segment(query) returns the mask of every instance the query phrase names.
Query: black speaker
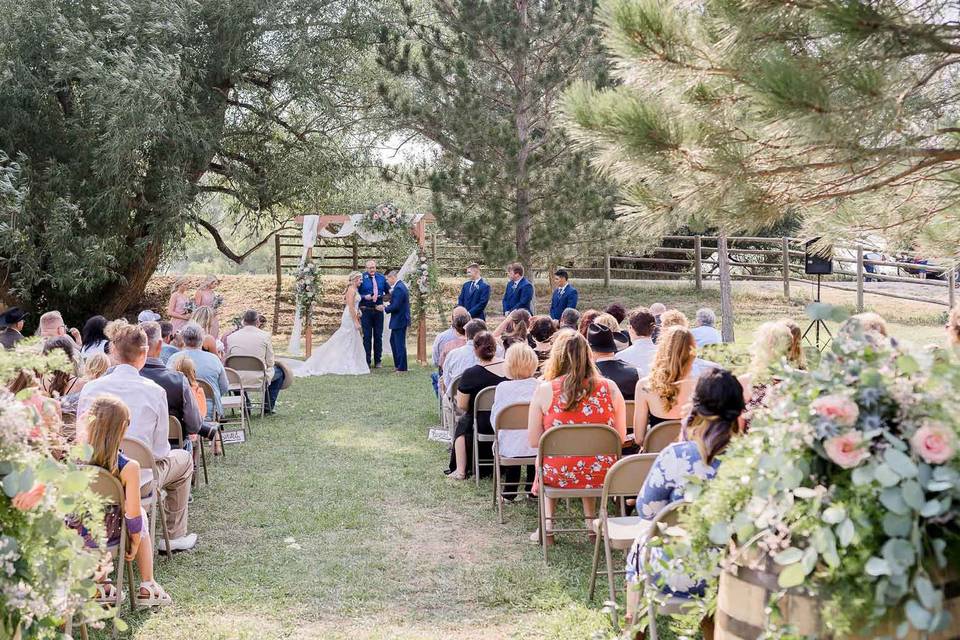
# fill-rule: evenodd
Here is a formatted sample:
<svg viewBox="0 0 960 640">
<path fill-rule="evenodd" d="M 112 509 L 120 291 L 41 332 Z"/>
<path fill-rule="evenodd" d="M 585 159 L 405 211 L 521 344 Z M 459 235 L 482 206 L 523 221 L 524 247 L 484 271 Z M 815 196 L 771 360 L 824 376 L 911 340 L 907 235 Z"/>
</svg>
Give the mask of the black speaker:
<svg viewBox="0 0 960 640">
<path fill-rule="evenodd" d="M 821 239 L 818 237 L 805 242 L 805 274 L 812 275 L 829 275 L 833 273 L 832 254 L 832 246 L 823 250 L 814 252 L 811 247 Z"/>
</svg>

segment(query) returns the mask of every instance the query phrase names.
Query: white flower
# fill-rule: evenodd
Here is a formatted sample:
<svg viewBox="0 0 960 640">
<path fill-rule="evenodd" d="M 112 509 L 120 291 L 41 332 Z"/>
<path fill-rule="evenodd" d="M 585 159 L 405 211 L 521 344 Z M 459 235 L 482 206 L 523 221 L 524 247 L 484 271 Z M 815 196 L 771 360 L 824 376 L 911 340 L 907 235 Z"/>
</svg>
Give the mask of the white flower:
<svg viewBox="0 0 960 640">
<path fill-rule="evenodd" d="M 669 503 L 665 500 L 660 501 L 651 501 L 642 505 L 641 510 L 641 516 L 647 519 L 652 519 Z"/>
</svg>

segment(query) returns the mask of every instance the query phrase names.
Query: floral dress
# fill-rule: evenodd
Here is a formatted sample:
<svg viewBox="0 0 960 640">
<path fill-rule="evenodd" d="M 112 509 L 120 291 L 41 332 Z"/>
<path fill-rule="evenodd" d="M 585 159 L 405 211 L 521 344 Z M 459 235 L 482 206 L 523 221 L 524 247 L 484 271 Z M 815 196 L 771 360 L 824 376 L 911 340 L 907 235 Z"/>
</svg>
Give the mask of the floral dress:
<svg viewBox="0 0 960 640">
<path fill-rule="evenodd" d="M 582 399 L 580 403 L 568 412 L 562 409 L 565 400 L 562 391 L 563 377 L 552 381 L 553 394 L 548 411 L 543 414 L 543 426 L 545 431 L 551 428 L 568 424 L 605 424 L 613 427 L 615 423 L 615 411 L 609 387 L 610 381 L 603 379 L 598 380 L 593 391 Z M 607 470 L 616 462 L 618 456 L 604 455 L 595 456 L 546 456 L 543 461 L 544 485 L 560 488 L 602 488 Z"/>
<path fill-rule="evenodd" d="M 715 476 L 721 460 L 716 457 L 710 465 L 703 464 L 698 447 L 694 441 L 672 443 L 658 455 L 637 497 L 637 512 L 645 520 L 653 520 L 659 511 L 671 503 L 683 499 L 685 488 L 691 478 L 709 479 Z M 651 571 L 659 574 L 653 583 L 662 585 L 663 591 L 679 597 L 701 596 L 705 585 L 684 572 L 678 562 L 673 560 L 659 547 L 650 550 L 648 567 L 641 566 L 640 542 L 643 536 L 639 536 L 634 542 L 627 557 L 626 576 L 628 582 L 636 583 L 644 573 Z"/>
</svg>

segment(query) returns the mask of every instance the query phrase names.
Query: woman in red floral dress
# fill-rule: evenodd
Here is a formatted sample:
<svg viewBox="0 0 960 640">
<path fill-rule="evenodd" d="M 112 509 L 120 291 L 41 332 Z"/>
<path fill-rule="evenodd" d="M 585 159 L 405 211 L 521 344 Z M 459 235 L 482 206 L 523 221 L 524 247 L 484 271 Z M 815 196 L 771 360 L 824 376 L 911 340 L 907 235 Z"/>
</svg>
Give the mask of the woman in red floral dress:
<svg viewBox="0 0 960 640">
<path fill-rule="evenodd" d="M 623 442 L 626 438 L 626 412 L 624 399 L 617 385 L 602 377 L 591 358 L 590 349 L 585 338 L 577 332 L 562 332 L 557 334 L 551 355 L 544 367 L 544 383 L 538 387 L 531 402 L 528 423 L 529 446 L 536 447 L 544 431 L 557 426 L 572 424 L 605 424 L 615 429 Z M 601 455 L 597 456 L 551 456 L 543 459 L 544 485 L 563 488 L 602 488 L 607 470 L 616 462 L 618 456 Z M 584 498 L 583 503 L 585 519 L 595 518 L 596 499 Z M 548 523 L 553 516 L 554 503 L 548 498 L 545 507 Z M 530 538 L 537 539 L 537 531 Z M 553 542 L 548 533 L 547 540 Z"/>
</svg>

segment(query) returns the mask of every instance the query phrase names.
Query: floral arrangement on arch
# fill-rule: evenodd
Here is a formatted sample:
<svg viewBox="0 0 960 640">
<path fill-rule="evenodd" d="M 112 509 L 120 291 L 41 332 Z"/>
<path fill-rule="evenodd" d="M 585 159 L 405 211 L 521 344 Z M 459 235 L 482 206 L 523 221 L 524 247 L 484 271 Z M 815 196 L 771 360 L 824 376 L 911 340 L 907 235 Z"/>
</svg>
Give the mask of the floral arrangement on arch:
<svg viewBox="0 0 960 640">
<path fill-rule="evenodd" d="M 715 479 L 688 488 L 681 527 L 687 537 L 673 552 L 714 587 L 721 568 L 731 563 L 775 570 L 781 589 L 803 588 L 821 600 L 822 620 L 832 634 L 840 637 L 893 619 L 900 638 L 913 629 L 923 635 L 959 625 L 944 608 L 944 586 L 960 558 L 960 396 L 960 361 L 953 351 L 933 348 L 912 353 L 850 320 L 813 371 L 784 371 L 766 406 L 753 416 L 749 433 L 731 441 Z"/>
<path fill-rule="evenodd" d="M 90 473 L 73 461 L 88 458 L 83 447 L 67 448 L 60 432 L 62 428 L 56 402 L 41 396 L 33 390 L 24 390 L 16 396 L 0 388 L 0 512 L 0 638 L 62 638 L 61 626 L 72 618 L 94 623 L 114 614 L 93 601 L 94 577 L 103 556 L 103 551 L 85 548 L 83 538 L 65 523 L 76 513 L 88 514 L 88 528 L 96 540 L 104 536 L 102 501 L 89 489 Z M 31 345 L 0 353 L 0 375 L 5 379 L 22 369 L 44 372 L 56 368 L 56 359 L 39 355 Z"/>
<path fill-rule="evenodd" d="M 415 294 L 411 302 L 411 309 L 412 317 L 418 320 L 428 314 L 432 303 L 437 314 L 442 317 L 444 313 L 439 277 L 435 267 L 430 261 L 427 251 L 424 247 L 418 247 L 417 251 L 418 255 L 416 266 L 407 276 L 407 285 Z"/>
<path fill-rule="evenodd" d="M 359 224 L 365 229 L 378 234 L 389 235 L 406 230 L 409 226 L 409 222 L 407 216 L 392 203 L 382 203 L 374 207 L 365 211 Z"/>
<path fill-rule="evenodd" d="M 319 295 L 320 288 L 319 277 L 320 275 L 319 270 L 314 262 L 310 261 L 299 267 L 295 275 L 295 284 L 294 289 L 295 301 L 297 309 L 303 318 L 307 317 L 316 301 Z"/>
</svg>

